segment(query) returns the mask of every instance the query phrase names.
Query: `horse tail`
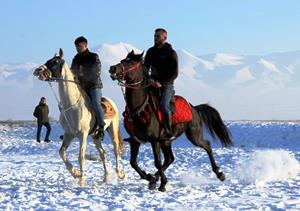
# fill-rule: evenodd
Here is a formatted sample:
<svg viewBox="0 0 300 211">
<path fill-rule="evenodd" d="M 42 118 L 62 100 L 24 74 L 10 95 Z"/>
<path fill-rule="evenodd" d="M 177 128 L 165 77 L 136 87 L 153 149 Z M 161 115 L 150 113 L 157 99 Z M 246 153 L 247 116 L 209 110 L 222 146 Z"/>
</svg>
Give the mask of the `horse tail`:
<svg viewBox="0 0 300 211">
<path fill-rule="evenodd" d="M 124 140 L 120 132 L 120 129 L 118 132 L 119 146 L 119 152 L 118 152 L 121 158 L 122 156 L 123 158 L 124 152 Z"/>
<path fill-rule="evenodd" d="M 214 139 L 217 136 L 219 140 L 220 140 L 223 147 L 229 147 L 233 145 L 231 138 L 231 134 L 221 118 L 221 117 L 218 111 L 214 108 L 207 104 L 202 104 L 194 107 L 197 111 L 199 113 L 200 117 L 206 126 L 209 130 L 209 132 Z"/>
</svg>

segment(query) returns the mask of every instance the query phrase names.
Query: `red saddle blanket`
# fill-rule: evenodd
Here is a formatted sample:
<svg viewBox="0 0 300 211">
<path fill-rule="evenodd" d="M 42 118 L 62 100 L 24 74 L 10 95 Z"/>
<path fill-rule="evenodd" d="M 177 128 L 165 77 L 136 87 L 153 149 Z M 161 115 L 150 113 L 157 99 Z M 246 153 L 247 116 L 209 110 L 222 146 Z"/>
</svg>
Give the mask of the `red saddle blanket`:
<svg viewBox="0 0 300 211">
<path fill-rule="evenodd" d="M 185 98 L 182 97 L 175 94 L 174 99 L 172 102 L 175 106 L 175 110 L 172 117 L 172 124 L 175 124 L 187 122 L 192 120 L 192 113 L 190 105 Z M 156 106 L 158 107 L 159 120 L 162 124 L 164 120 L 163 118 L 163 115 L 161 110 L 160 105 Z"/>
<path fill-rule="evenodd" d="M 187 122 L 192 120 L 192 113 L 190 104 L 188 103 L 186 99 L 180 96 L 175 95 L 173 100 L 172 102 L 175 107 L 172 118 L 172 124 L 177 124 Z M 130 131 L 134 131 L 134 125 L 133 121 L 139 125 L 146 125 L 148 122 L 150 118 L 152 112 L 155 112 L 153 108 L 149 103 L 142 112 L 137 116 L 130 120 L 126 112 L 123 112 L 124 120 L 124 127 Z M 155 101 L 157 109 L 158 118 L 161 124 L 164 122 L 163 115 L 157 98 L 155 96 Z"/>
</svg>

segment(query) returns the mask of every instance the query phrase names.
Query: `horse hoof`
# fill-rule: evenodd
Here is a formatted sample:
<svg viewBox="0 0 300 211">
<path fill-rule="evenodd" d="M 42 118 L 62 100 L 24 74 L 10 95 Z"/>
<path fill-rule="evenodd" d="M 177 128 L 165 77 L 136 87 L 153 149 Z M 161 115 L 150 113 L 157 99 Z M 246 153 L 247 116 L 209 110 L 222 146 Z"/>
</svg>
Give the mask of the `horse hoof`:
<svg viewBox="0 0 300 211">
<path fill-rule="evenodd" d="M 80 178 L 78 183 L 81 188 L 85 186 L 85 179 L 84 178 Z"/>
<path fill-rule="evenodd" d="M 81 172 L 79 170 L 75 169 L 72 171 L 72 175 L 74 178 L 78 178 L 81 177 Z"/>
<path fill-rule="evenodd" d="M 165 192 L 166 190 L 167 189 L 163 186 L 164 187 L 160 186 L 158 190 L 162 192 Z"/>
<path fill-rule="evenodd" d="M 149 182 L 149 186 L 148 184 L 149 190 L 155 190 L 156 188 L 156 182 Z"/>
<path fill-rule="evenodd" d="M 120 171 L 118 175 L 119 179 L 124 179 L 126 175 L 125 176 L 125 172 L 121 171 Z"/>
<path fill-rule="evenodd" d="M 220 181 L 224 181 L 225 180 L 225 176 L 223 172 L 221 172 L 218 174 L 218 178 Z"/>
</svg>

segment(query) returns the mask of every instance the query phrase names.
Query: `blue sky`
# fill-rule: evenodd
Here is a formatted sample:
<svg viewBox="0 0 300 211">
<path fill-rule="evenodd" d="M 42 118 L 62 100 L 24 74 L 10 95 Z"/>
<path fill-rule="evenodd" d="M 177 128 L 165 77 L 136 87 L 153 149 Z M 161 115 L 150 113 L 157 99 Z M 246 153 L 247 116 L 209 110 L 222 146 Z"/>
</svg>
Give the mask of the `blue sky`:
<svg viewBox="0 0 300 211">
<path fill-rule="evenodd" d="M 300 50 L 300 1 L 294 0 L 279 1 L 273 0 L 227 0 L 213 1 L 187 0 L 183 1 L 175 0 L 169 1 L 153 0 L 146 1 L 130 0 L 126 1 L 76 0 L 53 0 L 49 1 L 29 0 L 23 1 L 15 0 L 1 1 L 0 16 L 0 24 L 2 28 L 0 35 L 1 44 L 0 63 L 13 62 L 39 62 L 43 61 L 55 52 L 61 46 L 64 50 L 67 58 L 71 59 L 75 53 L 73 42 L 77 36 L 83 35 L 88 38 L 90 47 L 103 43 L 114 43 L 122 41 L 133 45 L 141 49 L 147 50 L 153 43 L 153 32 L 156 27 L 165 27 L 169 33 L 168 41 L 177 49 L 185 49 L 196 55 L 220 52 L 228 52 L 247 55 Z"/>
</svg>

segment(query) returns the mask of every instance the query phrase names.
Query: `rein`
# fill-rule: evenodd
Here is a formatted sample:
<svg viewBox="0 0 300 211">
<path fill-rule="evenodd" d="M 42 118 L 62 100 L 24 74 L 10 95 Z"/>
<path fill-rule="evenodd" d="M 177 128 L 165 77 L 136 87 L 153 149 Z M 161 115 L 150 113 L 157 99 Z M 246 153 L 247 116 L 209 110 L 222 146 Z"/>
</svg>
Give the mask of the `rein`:
<svg viewBox="0 0 300 211">
<path fill-rule="evenodd" d="M 72 129 L 70 122 L 67 117 L 65 112 L 70 109 L 75 105 L 76 105 L 79 100 L 80 98 L 78 100 L 76 103 L 76 104 L 72 105 L 68 108 L 64 110 L 62 110 L 62 107 L 58 97 L 54 90 L 50 81 L 48 81 L 48 83 L 54 96 L 55 96 L 56 101 L 57 101 L 60 112 L 61 112 L 66 120 L 67 123 L 71 131 L 75 134 L 73 130 Z"/>
<path fill-rule="evenodd" d="M 71 131 L 75 134 L 71 126 L 71 124 L 67 117 L 66 112 L 79 103 L 81 98 L 82 98 L 82 96 L 81 94 L 75 104 L 70 105 L 68 108 L 64 109 L 63 109 L 59 99 L 52 86 L 51 82 L 61 82 L 59 81 L 65 82 L 69 82 L 74 83 L 79 85 L 79 83 L 78 81 L 65 79 L 61 77 L 55 77 L 57 78 L 52 78 L 48 80 L 48 83 L 54 96 L 55 96 L 56 101 L 57 101 L 60 112 L 62 113 Z"/>
<path fill-rule="evenodd" d="M 62 78 L 52 78 L 54 79 L 50 79 L 47 81 L 53 82 L 57 82 L 61 81 L 66 82 L 71 82 L 77 84 L 81 84 L 77 81 L 73 80 L 69 80 Z"/>
<path fill-rule="evenodd" d="M 135 70 L 139 70 L 137 69 L 141 66 L 141 62 L 138 62 L 138 63 L 130 67 L 126 70 L 124 65 L 121 62 L 122 72 L 122 79 L 118 79 L 118 85 L 122 87 L 134 89 L 146 88 L 150 86 L 152 84 L 146 84 L 146 85 L 141 87 L 137 87 L 137 85 L 141 84 L 144 80 L 144 78 L 137 82 L 131 83 L 126 83 L 125 80 L 125 73 L 128 72 Z M 136 79 L 138 71 L 135 71 L 135 74 L 131 81 L 134 81 Z"/>
<path fill-rule="evenodd" d="M 131 83 L 126 83 L 125 80 L 125 73 L 127 72 L 134 71 L 135 69 L 135 74 L 133 78 L 130 80 L 134 81 L 137 77 L 138 68 L 141 66 L 141 62 L 138 62 L 138 63 L 130 67 L 126 70 L 125 66 L 121 63 L 122 71 L 122 79 L 118 79 L 118 84 L 121 88 L 121 90 L 123 94 L 124 99 L 127 105 L 127 101 L 125 95 L 125 88 L 134 89 L 138 90 L 139 89 L 143 89 L 148 87 L 152 84 L 149 83 L 144 86 L 137 86 L 140 85 L 144 80 L 144 78 L 143 78 L 137 82 Z M 146 98 L 142 105 L 137 109 L 133 112 L 130 112 L 128 107 L 126 106 L 126 110 L 131 119 L 136 116 L 137 116 L 144 110 L 147 105 L 149 101 L 149 98 L 148 93 L 146 97 Z"/>
</svg>

